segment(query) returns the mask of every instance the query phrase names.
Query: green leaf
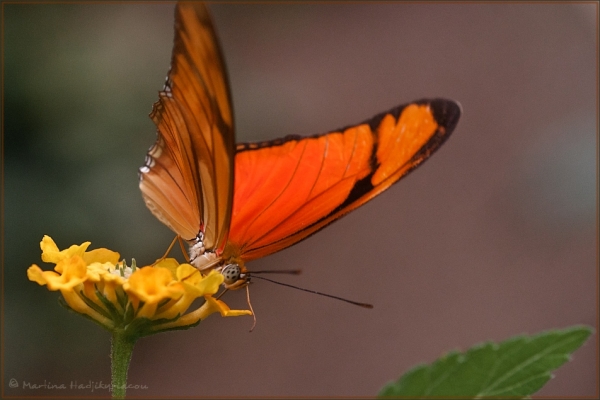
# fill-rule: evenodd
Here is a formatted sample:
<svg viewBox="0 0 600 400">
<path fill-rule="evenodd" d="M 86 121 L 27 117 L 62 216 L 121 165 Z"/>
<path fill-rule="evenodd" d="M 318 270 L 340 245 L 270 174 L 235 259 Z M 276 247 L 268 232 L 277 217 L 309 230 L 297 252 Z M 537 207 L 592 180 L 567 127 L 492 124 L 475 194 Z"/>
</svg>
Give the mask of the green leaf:
<svg viewBox="0 0 600 400">
<path fill-rule="evenodd" d="M 454 351 L 447 354 L 430 365 L 419 365 L 405 373 L 398 381 L 388 383 L 379 393 L 379 397 L 455 396 L 463 398 L 500 397 L 526 397 L 538 391 L 552 377 L 551 372 L 570 360 L 570 354 L 580 347 L 593 332 L 592 328 L 585 326 L 575 326 L 561 330 L 551 330 L 532 336 L 523 335 L 514 337 L 500 343 L 487 342 L 475 346 L 464 353 Z"/>
</svg>

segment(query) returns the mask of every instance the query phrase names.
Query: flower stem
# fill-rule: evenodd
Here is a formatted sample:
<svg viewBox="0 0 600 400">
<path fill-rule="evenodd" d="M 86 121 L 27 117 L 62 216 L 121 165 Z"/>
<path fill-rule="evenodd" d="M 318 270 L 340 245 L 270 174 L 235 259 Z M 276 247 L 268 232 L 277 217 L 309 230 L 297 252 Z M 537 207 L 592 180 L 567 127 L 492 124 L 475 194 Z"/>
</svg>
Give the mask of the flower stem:
<svg viewBox="0 0 600 400">
<path fill-rule="evenodd" d="M 121 399 L 125 398 L 127 382 L 127 373 L 132 354 L 132 353 L 136 338 L 126 334 L 122 331 L 117 330 L 113 332 L 111 343 L 111 371 L 112 397 Z"/>
</svg>

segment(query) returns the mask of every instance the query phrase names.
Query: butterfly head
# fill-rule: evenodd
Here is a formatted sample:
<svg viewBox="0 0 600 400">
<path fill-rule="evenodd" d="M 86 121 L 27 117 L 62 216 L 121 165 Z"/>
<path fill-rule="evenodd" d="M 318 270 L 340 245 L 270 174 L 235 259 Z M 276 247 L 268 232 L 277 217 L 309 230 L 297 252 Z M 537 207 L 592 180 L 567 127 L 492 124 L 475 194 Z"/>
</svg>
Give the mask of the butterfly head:
<svg viewBox="0 0 600 400">
<path fill-rule="evenodd" d="M 228 264 L 221 269 L 221 273 L 224 278 L 224 284 L 227 289 L 233 290 L 238 289 L 244 287 L 249 283 L 250 277 L 242 268 L 238 263 L 232 263 Z"/>
<path fill-rule="evenodd" d="M 190 241 L 189 253 L 190 263 L 198 269 L 205 272 L 216 268 L 224 277 L 224 285 L 227 289 L 234 290 L 246 286 L 249 281 L 250 277 L 245 268 L 241 259 L 238 259 L 230 253 L 217 255 L 217 252 L 206 249 L 203 240 L 205 235 L 200 231 L 196 237 Z M 223 259 L 228 260 L 228 262 L 223 263 Z"/>
</svg>

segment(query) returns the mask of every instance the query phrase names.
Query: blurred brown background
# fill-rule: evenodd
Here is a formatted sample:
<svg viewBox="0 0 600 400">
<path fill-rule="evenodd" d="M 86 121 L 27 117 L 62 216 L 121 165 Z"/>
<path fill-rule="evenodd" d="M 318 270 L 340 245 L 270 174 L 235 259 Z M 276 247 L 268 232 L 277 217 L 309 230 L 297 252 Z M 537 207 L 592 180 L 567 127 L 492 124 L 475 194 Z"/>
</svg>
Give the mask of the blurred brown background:
<svg viewBox="0 0 600 400">
<path fill-rule="evenodd" d="M 211 317 L 195 329 L 140 339 L 135 349 L 128 382 L 149 387 L 128 393 L 139 396 L 369 396 L 419 362 L 431 362 L 449 349 L 465 349 L 478 342 L 577 324 L 597 325 L 597 37 L 598 4 L 431 4 L 315 4 L 216 4 L 210 5 L 228 65 L 239 141 L 270 139 L 289 134 L 314 134 L 359 122 L 381 111 L 419 98 L 444 97 L 461 102 L 464 113 L 455 133 L 433 158 L 383 195 L 309 239 L 285 251 L 250 264 L 253 269 L 304 269 L 300 277 L 281 277 L 282 281 L 376 305 L 372 311 L 260 281 L 252 285 L 251 294 L 259 325 L 250 335 L 251 319 Z M 109 382 L 109 334 L 58 306 L 57 294 L 26 280 L 26 267 L 40 261 L 39 240 L 47 233 L 62 247 L 90 240 L 93 247 L 108 247 L 145 265 L 163 254 L 173 235 L 145 207 L 137 187 L 137 170 L 156 134 L 148 115 L 168 72 L 173 34 L 173 4 L 4 4 L 4 371 L 3 382 L 5 395 L 82 397 L 109 394 L 105 391 L 10 389 L 9 379 L 34 383 Z M 551 396 L 598 395 L 596 334 L 538 395 Z M 244 308 L 246 295 L 242 291 L 226 295 L 228 304 Z"/>
</svg>

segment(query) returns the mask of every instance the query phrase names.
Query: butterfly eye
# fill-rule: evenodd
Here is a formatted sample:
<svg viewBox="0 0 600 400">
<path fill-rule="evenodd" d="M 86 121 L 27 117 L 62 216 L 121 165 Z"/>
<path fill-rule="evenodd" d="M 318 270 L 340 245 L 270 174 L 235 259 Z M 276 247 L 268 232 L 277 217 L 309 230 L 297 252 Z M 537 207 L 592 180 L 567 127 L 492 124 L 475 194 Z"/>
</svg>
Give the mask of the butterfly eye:
<svg viewBox="0 0 600 400">
<path fill-rule="evenodd" d="M 224 277 L 224 282 L 229 285 L 234 283 L 238 281 L 240 279 L 241 275 L 241 270 L 238 264 L 229 264 L 223 268 L 221 272 Z"/>
</svg>

